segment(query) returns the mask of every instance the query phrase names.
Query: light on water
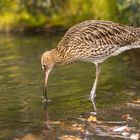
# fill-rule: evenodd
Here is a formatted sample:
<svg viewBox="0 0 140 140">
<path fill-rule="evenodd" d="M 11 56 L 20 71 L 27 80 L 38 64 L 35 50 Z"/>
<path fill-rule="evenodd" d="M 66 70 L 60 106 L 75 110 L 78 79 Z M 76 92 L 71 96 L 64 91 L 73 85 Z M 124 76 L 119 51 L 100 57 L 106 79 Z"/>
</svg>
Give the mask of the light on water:
<svg viewBox="0 0 140 140">
<path fill-rule="evenodd" d="M 49 34 L 44 35 L 32 36 L 31 35 L 25 36 L 0 36 L 0 105 L 0 139 L 4 140 L 7 139 L 11 139 L 28 134 L 35 134 L 40 136 L 44 130 L 43 124 L 46 119 L 53 121 L 57 121 L 62 120 L 66 123 L 74 121 L 82 114 L 93 111 L 92 109 L 92 105 L 88 99 L 88 96 L 92 86 L 95 76 L 95 69 L 94 64 L 82 62 L 77 62 L 73 64 L 57 68 L 51 72 L 48 85 L 48 96 L 51 101 L 48 105 L 48 108 L 43 106 L 41 96 L 42 98 L 43 78 L 43 72 L 41 68 L 40 59 L 42 53 L 46 50 L 56 47 L 62 35 Z M 116 57 L 112 57 L 103 64 L 97 92 L 96 103 L 100 113 L 99 114 L 100 118 L 107 120 L 112 119 L 117 119 L 118 115 L 124 112 L 124 110 L 117 110 L 115 116 L 113 111 L 114 105 L 117 106 L 131 100 L 139 97 L 140 73 L 140 67 L 139 58 L 140 50 L 135 51 L 130 51 L 122 54 Z M 48 138 L 52 136 L 55 139 L 63 134 L 72 132 L 66 132 L 57 126 L 55 129 L 56 133 L 51 134 Z M 140 115 L 136 111 L 136 116 Z M 139 122 L 137 126 L 140 126 Z"/>
</svg>

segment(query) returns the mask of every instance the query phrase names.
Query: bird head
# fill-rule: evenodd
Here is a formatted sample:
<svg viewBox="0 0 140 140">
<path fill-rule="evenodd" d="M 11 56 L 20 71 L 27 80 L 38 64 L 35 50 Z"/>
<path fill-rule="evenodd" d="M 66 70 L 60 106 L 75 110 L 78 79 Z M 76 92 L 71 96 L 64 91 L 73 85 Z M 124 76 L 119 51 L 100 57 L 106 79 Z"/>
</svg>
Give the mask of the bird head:
<svg viewBox="0 0 140 140">
<path fill-rule="evenodd" d="M 43 95 L 47 101 L 47 86 L 49 74 L 51 71 L 54 65 L 55 64 L 54 59 L 53 51 L 47 51 L 45 52 L 44 52 L 41 58 L 41 62 L 42 68 L 44 71 L 45 76 L 44 83 L 44 90 Z"/>
</svg>

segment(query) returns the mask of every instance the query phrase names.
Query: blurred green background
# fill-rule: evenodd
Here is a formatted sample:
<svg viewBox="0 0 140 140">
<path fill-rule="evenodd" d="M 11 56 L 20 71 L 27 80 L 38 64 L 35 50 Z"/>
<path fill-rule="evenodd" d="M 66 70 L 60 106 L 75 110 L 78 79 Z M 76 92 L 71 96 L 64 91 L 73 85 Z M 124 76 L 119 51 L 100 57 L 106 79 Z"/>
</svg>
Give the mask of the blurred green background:
<svg viewBox="0 0 140 140">
<path fill-rule="evenodd" d="M 23 140 L 21 137 L 31 134 L 41 137 L 46 132 L 47 132 L 44 139 L 39 138 L 39 140 L 57 140 L 60 136 L 69 134 L 77 136 L 77 132 L 74 133 L 69 127 L 66 128 L 60 125 L 51 124 L 48 122 L 63 122 L 70 125 L 75 122 L 77 122 L 77 117 L 90 112 L 93 111 L 92 104 L 87 100 L 95 77 L 95 66 L 91 63 L 78 62 L 67 66 L 54 69 L 49 77 L 48 88 L 48 98 L 52 101 L 48 104 L 48 108 L 43 106 L 41 98 L 42 94 L 44 75 L 41 67 L 40 60 L 41 54 L 45 51 L 56 47 L 58 43 L 65 33 L 59 30 L 64 30 L 79 22 L 90 19 L 112 20 L 113 21 L 130 25 L 140 26 L 140 0 L 0 0 L 0 104 L 0 140 Z M 140 130 L 140 113 L 139 109 L 133 109 L 126 107 L 126 103 L 130 103 L 134 100 L 140 100 L 140 50 L 136 49 L 134 50 L 128 51 L 116 57 L 112 57 L 102 64 L 102 70 L 98 85 L 96 103 L 98 110 L 98 119 L 102 121 L 110 120 L 111 121 L 120 121 L 121 116 L 128 113 L 135 120 L 129 125 L 137 130 Z M 94 140 L 102 140 L 103 137 L 97 138 L 93 137 Z M 45 31 L 38 33 L 31 31 Z M 88 139 L 86 135 L 85 139 Z"/>
<path fill-rule="evenodd" d="M 36 30 L 57 29 L 66 29 L 76 23 L 86 20 L 90 19 L 111 20 L 122 23 L 132 25 L 140 25 L 140 0 L 0 0 L 0 31 L 8 32 L 15 31 L 23 31 Z"/>
</svg>

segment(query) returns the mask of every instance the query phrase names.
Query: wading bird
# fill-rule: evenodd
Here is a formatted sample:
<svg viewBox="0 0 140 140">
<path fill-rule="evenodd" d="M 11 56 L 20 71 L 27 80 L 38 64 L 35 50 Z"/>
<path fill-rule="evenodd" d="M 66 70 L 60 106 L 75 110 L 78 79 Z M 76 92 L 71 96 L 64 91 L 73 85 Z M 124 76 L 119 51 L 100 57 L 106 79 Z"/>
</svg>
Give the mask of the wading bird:
<svg viewBox="0 0 140 140">
<path fill-rule="evenodd" d="M 60 66 L 72 63 L 72 62 L 80 60 L 83 61 L 94 63 L 96 67 L 96 76 L 92 89 L 90 93 L 90 100 L 92 101 L 95 111 L 96 109 L 94 101 L 96 94 L 95 95 L 99 75 L 101 69 L 100 65 L 103 61 L 112 56 L 115 56 L 119 54 L 124 51 L 134 48 L 140 48 L 140 28 L 133 27 L 120 24 L 109 21 L 93 20 L 88 20 L 90 21 L 85 21 L 80 23 L 73 26 L 67 31 L 62 39 L 59 43 L 57 47 L 49 51 L 44 52 L 41 58 L 41 63 L 45 73 L 44 91 L 44 95 L 43 95 L 47 102 L 47 90 L 46 92 L 48 77 L 50 72 L 54 66 Z"/>
</svg>

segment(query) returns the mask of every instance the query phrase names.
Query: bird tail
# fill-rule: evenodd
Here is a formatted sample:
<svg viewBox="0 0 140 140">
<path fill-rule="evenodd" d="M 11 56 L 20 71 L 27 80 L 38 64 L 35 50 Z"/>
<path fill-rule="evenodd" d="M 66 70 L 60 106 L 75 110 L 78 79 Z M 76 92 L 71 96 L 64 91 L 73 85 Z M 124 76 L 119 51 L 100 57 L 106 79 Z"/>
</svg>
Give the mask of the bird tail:
<svg viewBox="0 0 140 140">
<path fill-rule="evenodd" d="M 123 52 L 131 49 L 140 48 L 140 41 L 139 41 L 135 43 L 134 44 L 122 47 L 121 47 L 115 51 L 112 55 L 113 56 L 115 56 Z"/>
</svg>

